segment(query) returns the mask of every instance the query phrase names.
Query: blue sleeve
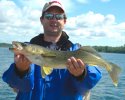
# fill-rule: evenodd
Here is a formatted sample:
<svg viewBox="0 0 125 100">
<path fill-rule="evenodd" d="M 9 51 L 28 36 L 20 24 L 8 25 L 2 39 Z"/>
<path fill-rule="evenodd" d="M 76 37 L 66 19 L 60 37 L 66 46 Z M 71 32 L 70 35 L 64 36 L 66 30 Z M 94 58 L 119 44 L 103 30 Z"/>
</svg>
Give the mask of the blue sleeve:
<svg viewBox="0 0 125 100">
<path fill-rule="evenodd" d="M 27 74 L 26 73 L 24 77 L 20 78 L 15 71 L 15 67 L 14 64 L 15 63 L 11 64 L 8 70 L 4 72 L 2 77 L 3 81 L 7 83 L 7 85 L 8 83 L 10 87 L 18 89 L 21 91 L 29 91 L 33 89 L 34 85 L 34 64 L 32 64 L 30 65 L 30 69 L 28 73 Z"/>
<path fill-rule="evenodd" d="M 86 65 L 86 69 L 87 73 L 85 77 L 81 80 L 79 80 L 75 77 L 73 75 L 73 82 L 78 91 L 82 94 L 85 93 L 91 89 L 97 84 L 100 79 L 101 79 L 102 75 L 100 71 L 97 67 L 98 66 L 94 67 L 96 66 L 90 66 Z M 71 48 L 70 47 L 70 51 L 72 51 L 76 50 L 80 48 L 80 45 L 78 44 L 73 44 Z"/>
<path fill-rule="evenodd" d="M 82 94 L 88 91 L 94 87 L 99 81 L 101 79 L 102 75 L 98 68 L 94 66 L 88 66 L 87 64 L 86 69 L 87 73 L 85 77 L 81 80 L 77 80 L 74 76 L 73 81 L 73 82 L 78 91 Z"/>
</svg>

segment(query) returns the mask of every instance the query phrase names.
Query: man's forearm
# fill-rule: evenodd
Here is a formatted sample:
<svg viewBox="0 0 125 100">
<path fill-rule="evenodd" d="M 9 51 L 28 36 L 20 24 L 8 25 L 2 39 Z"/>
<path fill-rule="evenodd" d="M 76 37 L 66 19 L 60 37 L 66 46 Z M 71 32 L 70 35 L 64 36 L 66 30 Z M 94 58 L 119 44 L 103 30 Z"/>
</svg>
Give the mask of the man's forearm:
<svg viewBox="0 0 125 100">
<path fill-rule="evenodd" d="M 2 77 L 4 82 L 5 81 L 8 85 L 9 83 L 9 86 L 20 90 L 21 91 L 30 91 L 34 86 L 34 67 L 32 64 L 30 71 L 21 78 L 20 77 L 15 71 L 15 67 L 14 63 L 12 64 L 11 64 L 10 68 L 6 71 L 4 73 Z"/>
</svg>

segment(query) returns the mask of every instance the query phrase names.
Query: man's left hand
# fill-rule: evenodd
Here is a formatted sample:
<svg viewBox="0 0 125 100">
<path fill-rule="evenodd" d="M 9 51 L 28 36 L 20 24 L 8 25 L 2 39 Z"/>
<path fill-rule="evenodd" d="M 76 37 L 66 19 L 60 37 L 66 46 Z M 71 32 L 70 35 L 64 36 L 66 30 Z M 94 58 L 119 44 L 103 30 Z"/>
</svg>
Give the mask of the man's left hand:
<svg viewBox="0 0 125 100">
<path fill-rule="evenodd" d="M 70 73 L 76 77 L 81 76 L 85 70 L 85 66 L 84 62 L 80 59 L 77 59 L 73 57 L 72 57 L 68 59 L 67 62 L 67 67 Z"/>
</svg>

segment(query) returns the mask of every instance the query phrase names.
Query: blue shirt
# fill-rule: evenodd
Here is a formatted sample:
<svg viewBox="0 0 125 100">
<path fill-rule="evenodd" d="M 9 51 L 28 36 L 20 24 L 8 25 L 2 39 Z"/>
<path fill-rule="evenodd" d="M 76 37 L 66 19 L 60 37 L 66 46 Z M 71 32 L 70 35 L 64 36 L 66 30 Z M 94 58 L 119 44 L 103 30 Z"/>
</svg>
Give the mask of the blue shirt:
<svg viewBox="0 0 125 100">
<path fill-rule="evenodd" d="M 19 91 L 17 94 L 16 100 L 82 100 L 82 99 L 86 92 L 93 88 L 97 83 L 100 79 L 102 75 L 101 74 L 101 73 L 97 67 L 91 66 L 86 65 L 86 69 L 87 73 L 83 80 L 78 80 L 77 78 L 70 74 L 68 70 L 66 69 L 54 69 L 52 73 L 44 78 L 42 78 L 41 74 L 41 70 L 39 66 L 34 64 L 31 64 L 30 66 L 30 70 L 24 77 L 20 78 L 15 71 L 15 68 L 14 63 L 12 63 L 7 71 L 5 71 L 2 78 L 3 78 L 3 80 L 13 88 L 15 88 L 19 90 Z M 75 45 L 74 44 L 70 50 L 75 50 L 79 48 Z"/>
</svg>

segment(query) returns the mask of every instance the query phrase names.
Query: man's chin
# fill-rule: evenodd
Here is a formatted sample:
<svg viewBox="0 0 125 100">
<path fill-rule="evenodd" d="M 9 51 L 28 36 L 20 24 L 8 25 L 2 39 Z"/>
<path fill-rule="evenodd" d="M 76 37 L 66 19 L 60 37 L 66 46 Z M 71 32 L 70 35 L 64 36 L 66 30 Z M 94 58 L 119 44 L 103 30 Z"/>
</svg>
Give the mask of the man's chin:
<svg viewBox="0 0 125 100">
<path fill-rule="evenodd" d="M 52 31 L 48 33 L 47 34 L 47 35 L 52 36 L 56 36 L 60 35 L 60 32 L 56 31 Z"/>
</svg>

